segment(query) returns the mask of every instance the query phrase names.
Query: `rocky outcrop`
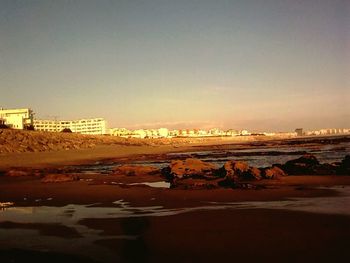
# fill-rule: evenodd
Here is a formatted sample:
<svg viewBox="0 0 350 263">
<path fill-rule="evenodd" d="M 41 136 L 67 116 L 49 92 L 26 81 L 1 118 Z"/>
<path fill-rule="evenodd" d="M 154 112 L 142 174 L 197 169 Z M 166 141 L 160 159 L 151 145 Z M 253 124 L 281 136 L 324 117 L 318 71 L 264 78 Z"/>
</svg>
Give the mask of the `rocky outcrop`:
<svg viewBox="0 0 350 263">
<path fill-rule="evenodd" d="M 308 154 L 306 154 L 299 158 L 292 160 L 286 162 L 282 167 L 282 168 L 287 174 L 292 175 L 299 175 L 314 174 L 316 166 L 320 165 L 320 164 L 316 157 L 312 155 Z"/>
<path fill-rule="evenodd" d="M 219 174 L 222 178 L 223 176 L 223 180 L 219 181 L 218 184 L 219 186 L 227 188 L 246 188 L 246 183 L 242 183 L 245 181 L 259 180 L 263 178 L 261 176 L 261 172 L 258 168 L 254 167 L 250 167 L 246 162 L 240 161 L 227 161 L 221 169 L 220 167 Z"/>
<path fill-rule="evenodd" d="M 42 177 L 41 182 L 46 183 L 57 183 L 68 182 L 75 181 L 79 180 L 79 176 L 75 175 L 65 174 L 47 174 L 43 179 Z"/>
<path fill-rule="evenodd" d="M 191 190 L 202 189 L 214 189 L 220 187 L 219 183 L 222 181 L 222 178 L 213 179 L 211 180 L 195 178 L 184 178 L 180 180 L 179 179 L 175 180 L 171 185 L 171 188 L 183 189 L 188 190 L 193 189 Z"/>
<path fill-rule="evenodd" d="M 322 164 L 318 161 L 316 157 L 310 154 L 307 154 L 297 159 L 291 160 L 282 165 L 282 168 L 287 174 L 292 175 L 332 175 L 336 174 L 337 169 L 337 165 L 335 164 L 327 164 L 329 163 Z"/>
<path fill-rule="evenodd" d="M 346 155 L 339 165 L 339 167 L 337 167 L 336 172 L 339 175 L 350 175 L 350 155 Z"/>
<path fill-rule="evenodd" d="M 224 164 L 224 165 L 222 169 L 222 173 L 223 173 L 225 178 L 231 180 L 235 181 L 254 180 L 260 180 L 261 178 L 261 172 L 258 168 L 254 167 L 250 167 L 246 162 L 240 161 L 229 161 Z"/>
<path fill-rule="evenodd" d="M 218 179 L 217 173 L 218 167 L 215 165 L 210 163 L 204 162 L 198 159 L 188 158 L 184 160 L 173 160 L 168 167 L 162 169 L 162 174 L 171 184 L 171 188 L 194 189 L 206 189 L 218 187 L 218 182 L 213 180 Z"/>
<path fill-rule="evenodd" d="M 10 169 L 12 170 L 8 170 L 5 174 L 6 176 L 15 177 L 30 176 L 32 175 L 31 172 L 22 170 Z"/>
<path fill-rule="evenodd" d="M 204 162 L 198 159 L 190 158 L 188 158 L 184 160 L 174 160 L 170 163 L 168 172 L 169 172 L 170 177 L 174 177 L 175 178 L 180 179 L 188 177 L 195 178 L 204 178 L 211 179 L 215 177 L 214 175 L 215 171 L 219 168 L 215 165 L 210 163 Z"/>
<path fill-rule="evenodd" d="M 276 166 L 273 166 L 268 168 L 262 169 L 262 177 L 266 179 L 278 179 L 284 176 L 287 176 L 287 174 L 280 168 Z"/>
<path fill-rule="evenodd" d="M 10 169 L 5 172 L 4 173 L 5 176 L 15 177 L 30 176 L 41 176 L 41 171 L 35 169 L 17 168 L 13 168 L 11 169 Z"/>
<path fill-rule="evenodd" d="M 134 176 L 141 175 L 150 175 L 159 174 L 161 170 L 156 167 L 151 166 L 135 165 L 122 165 L 117 167 L 113 170 L 113 174 L 118 175 Z"/>
</svg>

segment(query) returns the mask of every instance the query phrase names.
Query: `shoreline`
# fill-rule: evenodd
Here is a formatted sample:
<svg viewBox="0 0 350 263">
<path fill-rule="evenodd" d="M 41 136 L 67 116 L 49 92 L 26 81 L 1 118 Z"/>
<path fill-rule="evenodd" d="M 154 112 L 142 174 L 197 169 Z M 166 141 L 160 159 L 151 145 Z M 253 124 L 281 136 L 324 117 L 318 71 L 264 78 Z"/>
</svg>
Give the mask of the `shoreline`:
<svg viewBox="0 0 350 263">
<path fill-rule="evenodd" d="M 158 155 L 165 154 L 170 152 L 177 153 L 193 150 L 197 151 L 210 149 L 221 150 L 228 146 L 247 147 L 249 148 L 258 147 L 262 144 L 275 144 L 277 146 L 290 143 L 292 148 L 295 140 L 298 144 L 311 143 L 315 140 L 320 142 L 325 139 L 350 140 L 350 135 L 337 136 L 313 137 L 307 138 L 303 137 L 297 138 L 265 138 L 261 140 L 254 138 L 245 138 L 238 140 L 234 137 L 230 138 L 211 138 L 207 140 L 202 140 L 198 139 L 189 143 L 182 141 L 167 144 L 143 142 L 138 144 L 134 141 L 134 144 L 102 144 L 89 148 L 74 149 L 53 151 L 33 152 L 9 153 L 0 153 L 0 169 L 4 169 L 24 167 L 39 168 L 56 167 L 66 165 L 73 165 L 86 164 L 96 162 L 106 161 L 114 159 L 147 155 Z M 135 140 L 141 142 L 143 140 Z"/>
</svg>

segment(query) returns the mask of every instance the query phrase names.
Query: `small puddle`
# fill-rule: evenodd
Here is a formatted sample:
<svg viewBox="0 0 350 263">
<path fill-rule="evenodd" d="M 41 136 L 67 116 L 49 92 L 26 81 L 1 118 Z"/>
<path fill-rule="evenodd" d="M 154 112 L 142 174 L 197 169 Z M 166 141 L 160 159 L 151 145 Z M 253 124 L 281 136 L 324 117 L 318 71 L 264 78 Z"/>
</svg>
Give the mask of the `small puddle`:
<svg viewBox="0 0 350 263">
<path fill-rule="evenodd" d="M 148 186 L 154 188 L 170 188 L 171 184 L 170 183 L 165 181 L 151 182 L 144 182 L 132 183 L 126 184 L 128 183 L 115 182 L 113 181 L 108 184 L 124 186 Z"/>
<path fill-rule="evenodd" d="M 128 184 L 131 185 L 144 185 L 155 188 L 170 188 L 171 184 L 168 182 L 162 181 L 158 181 L 160 182 L 148 182 L 134 183 Z"/>
</svg>

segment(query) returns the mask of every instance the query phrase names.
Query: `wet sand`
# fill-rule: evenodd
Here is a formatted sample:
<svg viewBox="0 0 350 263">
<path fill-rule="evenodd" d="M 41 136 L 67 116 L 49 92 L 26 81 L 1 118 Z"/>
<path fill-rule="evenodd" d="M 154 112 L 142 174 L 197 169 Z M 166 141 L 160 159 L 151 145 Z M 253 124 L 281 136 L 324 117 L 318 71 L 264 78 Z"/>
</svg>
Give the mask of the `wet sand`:
<svg viewBox="0 0 350 263">
<path fill-rule="evenodd" d="M 150 217 L 119 219 L 95 219 L 85 220 L 81 223 L 96 229 L 103 230 L 103 234 L 107 235 L 112 233 L 116 235 L 127 234 L 137 234 L 138 238 L 134 240 L 106 239 L 99 240 L 96 243 L 115 251 L 120 262 L 142 262 L 146 261 L 153 262 L 232 262 L 237 260 L 247 262 L 335 262 L 346 259 L 348 254 L 347 249 L 350 239 L 350 231 L 349 216 L 319 215 L 300 212 L 262 210 L 254 209 L 253 210 L 205 211 L 176 215 L 169 217 Z"/>
<path fill-rule="evenodd" d="M 74 229 L 60 224 L 36 223 L 18 223 L 4 222 L 0 223 L 0 229 L 18 229 L 22 230 L 29 229 L 39 231 L 39 237 L 44 241 L 49 237 L 56 237 L 68 244 L 73 243 L 77 244 L 74 251 L 66 250 L 60 252 L 42 249 L 28 250 L 16 247 L 17 251 L 13 251 L 9 244 L 0 242 L 1 247 L 0 256 L 1 262 L 21 262 L 28 258 L 37 262 L 46 262 L 54 257 L 67 262 L 147 262 L 223 262 L 236 260 L 271 262 L 336 262 L 347 258 L 350 239 L 350 216 L 335 214 L 319 214 L 298 211 L 263 209 L 207 209 L 165 216 L 145 216 L 118 218 L 98 218 L 90 217 L 80 220 L 78 224 L 92 230 L 102 231 L 98 235 L 98 239 L 93 241 L 94 245 L 109 252 L 87 252 L 84 245 L 79 245 L 81 237 Z M 275 201 L 287 200 L 292 197 L 327 197 L 331 198 L 338 193 L 332 189 L 316 189 L 315 186 L 350 185 L 350 178 L 346 176 L 292 176 L 271 184 L 264 182 L 268 188 L 260 190 L 237 190 L 227 189 L 205 190 L 182 190 L 156 189 L 149 187 L 135 187 L 125 188 L 113 185 L 91 185 L 83 181 L 58 184 L 44 184 L 35 178 L 8 178 L 0 184 L 0 200 L 12 200 L 19 206 L 63 206 L 69 204 L 94 204 L 98 207 L 114 207 L 113 202 L 120 199 L 130 203 L 131 207 L 142 207 L 159 206 L 169 208 L 193 207 L 202 206 L 210 202 Z M 121 236 L 130 236 L 133 238 L 121 238 Z"/>
<path fill-rule="evenodd" d="M 285 200 L 291 197 L 302 197 L 331 196 L 337 193 L 331 189 L 318 189 L 318 187 L 329 187 L 339 185 L 350 185 L 350 176 L 291 176 L 284 177 L 279 180 L 264 180 L 253 183 L 259 185 L 263 185 L 265 189 L 254 190 L 252 189 L 221 189 L 191 190 L 156 188 L 141 185 L 135 186 L 116 185 L 106 184 L 102 181 L 92 183 L 83 179 L 80 181 L 61 183 L 42 183 L 39 178 L 33 177 L 5 177 L 1 178 L 0 191 L 0 202 L 11 201 L 21 206 L 42 205 L 58 206 L 71 203 L 76 204 L 85 204 L 100 203 L 100 205 L 111 205 L 112 202 L 122 199 L 136 206 L 159 205 L 170 207 L 195 206 L 204 202 L 227 202 L 250 201 L 262 201 Z M 114 182 L 124 183 L 125 179 L 114 176 Z M 142 182 L 141 178 L 133 177 L 133 182 Z M 92 178 L 89 174 L 86 178 Z"/>
</svg>

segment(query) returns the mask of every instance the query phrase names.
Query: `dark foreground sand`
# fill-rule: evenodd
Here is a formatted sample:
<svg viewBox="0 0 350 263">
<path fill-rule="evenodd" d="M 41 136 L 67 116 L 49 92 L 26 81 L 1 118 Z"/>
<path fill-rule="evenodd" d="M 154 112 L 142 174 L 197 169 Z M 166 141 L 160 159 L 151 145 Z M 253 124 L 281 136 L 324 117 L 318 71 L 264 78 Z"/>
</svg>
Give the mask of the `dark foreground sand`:
<svg viewBox="0 0 350 263">
<path fill-rule="evenodd" d="M 91 242 L 98 247 L 105 249 L 105 253 L 90 251 L 80 241 L 85 238 L 72 226 L 57 223 L 11 222 L 2 220 L 0 210 L 0 234 L 9 236 L 0 238 L 0 262 L 235 262 L 345 262 L 349 259 L 348 250 L 350 242 L 350 216 L 346 214 L 325 214 L 287 210 L 257 209 L 216 209 L 212 210 L 198 210 L 177 214 L 162 216 L 141 216 L 121 218 L 97 218 L 91 217 L 80 219 L 78 225 L 87 227 L 91 230 L 99 230 L 98 239 Z M 95 204 L 101 207 L 113 207 L 113 201 L 120 200 L 130 203 L 131 207 L 159 206 L 167 209 L 197 207 L 213 202 L 276 201 L 287 200 L 291 198 L 327 197 L 332 198 L 339 194 L 331 186 L 350 186 L 350 176 L 294 176 L 284 177 L 280 180 L 263 180 L 256 183 L 265 187 L 259 190 L 226 189 L 196 190 L 161 189 L 142 186 L 130 186 L 105 184 L 111 180 L 107 175 L 103 180 L 97 179 L 100 175 L 84 175 L 80 181 L 61 183 L 42 183 L 38 177 L 31 176 L 21 177 L 0 176 L 0 202 L 14 202 L 16 206 L 64 206 L 68 204 Z M 129 146 L 115 145 L 67 151 L 44 153 L 26 153 L 1 155 L 0 168 L 4 170 L 10 167 L 45 167 L 92 162 L 99 160 L 124 157 L 133 158 L 137 155 L 158 154 L 186 149 L 167 145 L 161 146 Z M 7 230 L 29 231 L 36 230 L 40 237 L 33 237 L 33 242 L 42 239 L 43 245 L 29 249 L 25 246 L 15 246 L 16 240 L 12 240 Z M 72 248 L 61 251 L 45 247 L 45 240 L 52 237 L 57 238 Z M 130 183 L 129 178 L 122 177 L 112 180 L 123 183 Z M 141 182 L 144 178 L 133 178 L 134 182 Z M 134 238 L 120 238 L 124 236 L 134 236 Z M 344 202 L 345 207 L 350 205 Z"/>
<path fill-rule="evenodd" d="M 346 215 L 318 214 L 296 211 L 261 209 L 229 209 L 227 210 L 201 210 L 166 216 L 149 216 L 118 218 L 87 218 L 80 220 L 79 224 L 95 230 L 101 230 L 100 237 L 94 244 L 107 249 L 112 254 L 80 256 L 81 251 L 58 253 L 54 251 L 44 251 L 40 248 L 28 251 L 17 247 L 15 251 L 5 243 L 0 244 L 0 262 L 25 262 L 29 259 L 38 262 L 93 262 L 93 260 L 104 262 L 222 262 L 239 260 L 246 262 L 337 262 L 347 258 L 350 241 L 350 217 Z M 260 181 L 267 188 L 259 190 L 237 190 L 227 189 L 205 190 L 182 190 L 158 189 L 147 187 L 123 187 L 115 185 L 93 184 L 83 181 L 54 184 L 43 184 L 35 177 L 1 178 L 0 191 L 0 201 L 12 201 L 19 206 L 61 206 L 69 204 L 86 204 L 99 203 L 98 206 L 113 206 L 112 202 L 121 199 L 136 207 L 149 206 L 161 206 L 167 208 L 197 207 L 212 202 L 262 201 L 285 200 L 291 197 L 305 197 L 334 196 L 338 193 L 331 189 L 320 189 L 314 188 L 320 186 L 350 185 L 350 176 L 295 176 L 276 181 Z M 21 224 L 1 222 L 0 229 L 33 229 L 38 230 L 43 241 L 48 236 L 54 236 L 72 242 L 78 242 L 82 237 L 75 229 L 59 224 Z M 122 235 L 134 235 L 135 239 L 122 239 Z"/>
</svg>

